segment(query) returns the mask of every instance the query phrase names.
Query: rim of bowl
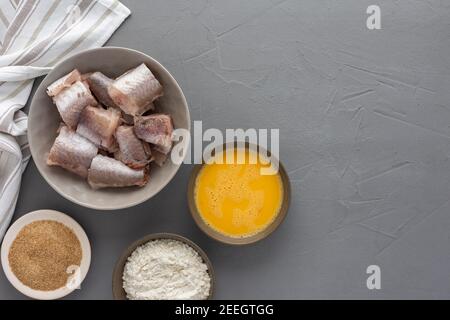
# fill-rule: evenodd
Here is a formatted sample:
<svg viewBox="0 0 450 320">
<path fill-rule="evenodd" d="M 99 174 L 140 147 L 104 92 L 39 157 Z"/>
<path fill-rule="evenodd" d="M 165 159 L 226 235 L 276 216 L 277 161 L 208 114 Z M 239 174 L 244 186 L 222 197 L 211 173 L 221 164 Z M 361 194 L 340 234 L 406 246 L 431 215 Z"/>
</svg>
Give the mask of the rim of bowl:
<svg viewBox="0 0 450 320">
<path fill-rule="evenodd" d="M 211 262 L 204 250 L 191 240 L 183 236 L 177 234 L 164 232 L 162 233 L 157 233 L 149 234 L 135 241 L 125 249 L 117 261 L 113 271 L 112 282 L 112 288 L 113 298 L 116 300 L 127 300 L 126 293 L 123 287 L 123 279 L 122 279 L 124 268 L 128 258 L 136 249 L 138 247 L 150 241 L 164 239 L 168 239 L 177 240 L 186 244 L 195 250 L 200 256 L 205 264 L 207 265 L 208 271 L 211 281 L 209 294 L 207 300 L 209 300 L 213 298 L 216 282 L 215 273 Z"/>
<path fill-rule="evenodd" d="M 214 229 L 204 221 L 197 207 L 195 200 L 195 186 L 197 178 L 203 167 L 207 165 L 203 159 L 201 164 L 195 165 L 191 173 L 188 184 L 187 195 L 189 209 L 190 213 L 198 227 L 208 236 L 213 239 L 225 244 L 238 246 L 252 244 L 263 240 L 275 232 L 285 219 L 289 210 L 291 198 L 291 186 L 289 177 L 283 165 L 279 159 L 277 159 L 279 167 L 278 173 L 281 179 L 283 188 L 283 194 L 282 203 L 278 213 L 274 220 L 265 228 L 257 233 L 247 237 L 234 237 L 228 236 Z M 251 145 L 258 153 L 265 152 L 267 155 L 272 156 L 271 152 L 259 145 L 246 142 L 244 146 L 240 145 L 236 142 L 223 143 L 222 147 L 224 151 L 228 148 L 232 146 L 235 148 L 242 148 L 249 149 Z"/>
<path fill-rule="evenodd" d="M 175 86 L 179 91 L 184 105 L 186 109 L 187 130 L 191 132 L 191 121 L 189 107 L 183 91 L 176 80 L 168 70 L 158 61 L 152 57 L 140 51 L 130 48 L 110 46 L 95 48 L 84 50 L 69 56 L 55 65 L 51 71 L 46 75 L 37 88 L 35 92 L 42 89 L 44 81 L 53 71 L 57 69 L 68 60 L 84 54 L 90 52 L 110 50 L 121 50 L 129 52 L 133 52 L 144 56 L 160 67 L 172 79 Z M 74 203 L 87 208 L 104 211 L 125 209 L 136 206 L 149 200 L 158 194 L 171 181 L 179 170 L 181 163 L 179 164 L 175 164 L 176 168 L 168 178 L 167 181 L 159 186 L 156 191 L 150 198 L 146 198 L 132 202 L 127 204 L 108 207 L 90 204 L 90 203 L 79 200 L 61 191 L 48 177 L 37 164 L 36 167 L 41 175 L 47 183 L 51 186 L 53 190 L 66 199 Z M 33 138 L 29 133 L 29 129 L 27 132 L 27 137 L 29 142 L 30 152 L 32 157 L 34 159 L 36 151 L 34 150 L 32 142 Z M 29 119 L 31 116 L 34 108 L 34 95 L 33 95 L 29 111 Z M 183 156 L 186 157 L 187 153 Z"/>
<path fill-rule="evenodd" d="M 82 251 L 82 258 L 80 268 L 80 285 L 84 280 L 88 273 L 90 267 L 91 257 L 91 246 L 88 238 L 84 230 L 78 222 L 68 215 L 58 211 L 49 209 L 43 209 L 30 212 L 22 216 L 11 225 L 5 235 L 1 247 L 1 264 L 6 277 L 13 287 L 26 296 L 34 299 L 49 300 L 59 299 L 68 295 L 78 288 L 71 288 L 63 287 L 50 291 L 45 291 L 33 289 L 27 286 L 20 281 L 12 271 L 9 262 L 9 252 L 12 244 L 21 230 L 26 226 L 35 221 L 48 220 L 56 221 L 61 223 L 72 230 L 79 240 Z"/>
</svg>

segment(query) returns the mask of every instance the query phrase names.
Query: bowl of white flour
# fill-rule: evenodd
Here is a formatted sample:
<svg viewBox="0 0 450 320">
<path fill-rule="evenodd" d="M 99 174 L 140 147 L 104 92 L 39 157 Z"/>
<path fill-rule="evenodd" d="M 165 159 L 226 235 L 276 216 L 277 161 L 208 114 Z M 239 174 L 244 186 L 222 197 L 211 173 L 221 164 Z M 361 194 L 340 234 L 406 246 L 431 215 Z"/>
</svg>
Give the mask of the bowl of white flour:
<svg viewBox="0 0 450 320">
<path fill-rule="evenodd" d="M 121 300 L 203 300 L 212 298 L 215 280 L 212 264 L 204 251 L 190 240 L 179 235 L 167 233 L 157 233 L 148 235 L 136 241 L 127 248 L 117 262 L 113 274 L 112 286 L 114 299 Z"/>
</svg>

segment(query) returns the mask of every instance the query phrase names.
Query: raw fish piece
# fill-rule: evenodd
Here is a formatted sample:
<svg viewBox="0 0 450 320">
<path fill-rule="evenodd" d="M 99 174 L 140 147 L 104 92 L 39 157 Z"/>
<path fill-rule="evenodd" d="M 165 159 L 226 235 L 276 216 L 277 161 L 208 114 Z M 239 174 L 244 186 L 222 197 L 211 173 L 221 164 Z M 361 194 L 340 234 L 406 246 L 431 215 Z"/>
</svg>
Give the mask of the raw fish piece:
<svg viewBox="0 0 450 320">
<path fill-rule="evenodd" d="M 98 146 L 100 146 L 111 152 L 116 150 L 116 145 L 114 135 L 115 132 L 120 123 L 120 118 L 121 114 L 119 110 L 114 108 L 104 109 L 100 107 L 87 106 L 81 113 L 78 125 L 76 132 L 91 141 Z"/>
<path fill-rule="evenodd" d="M 62 126 L 56 139 L 51 149 L 47 159 L 47 164 L 50 166 L 59 166 L 80 176 L 86 178 L 92 159 L 97 155 L 98 149 L 93 143 L 78 134 L 66 126 Z"/>
<path fill-rule="evenodd" d="M 152 113 L 156 112 L 155 107 L 155 103 L 153 102 L 145 108 L 147 108 L 147 110 L 141 114 L 139 115 L 143 115 L 147 113 Z"/>
<path fill-rule="evenodd" d="M 76 81 L 72 86 L 63 90 L 57 95 L 53 99 L 63 120 L 71 129 L 75 129 L 78 123 L 80 115 L 84 108 L 89 105 L 97 106 L 97 102 L 92 95 L 86 83 L 80 81 Z"/>
<path fill-rule="evenodd" d="M 154 144 L 156 149 L 161 152 L 165 154 L 169 153 L 171 149 L 172 145 L 172 137 L 173 127 L 170 115 L 162 114 L 151 114 L 153 115 L 135 117 L 135 124 L 134 129 L 137 137 L 147 142 Z"/>
<path fill-rule="evenodd" d="M 148 143 L 142 141 L 138 139 L 134 132 L 133 127 L 129 126 L 119 126 L 116 131 L 116 137 L 119 147 L 119 151 L 115 153 L 115 158 L 121 161 L 125 164 L 132 168 L 137 169 L 143 168 L 148 164 L 150 160 L 150 156 L 151 152 Z"/>
<path fill-rule="evenodd" d="M 47 87 L 47 94 L 52 97 L 57 95 L 59 93 L 64 89 L 69 87 L 74 83 L 81 80 L 81 76 L 78 70 L 74 69 L 73 71 L 52 83 L 51 85 Z"/>
<path fill-rule="evenodd" d="M 88 76 L 87 81 L 92 92 L 98 100 L 100 102 L 104 105 L 110 107 L 118 108 L 118 107 L 111 98 L 108 92 L 108 88 L 114 81 L 100 72 L 93 72 Z"/>
<path fill-rule="evenodd" d="M 97 155 L 92 161 L 90 169 L 88 171 L 88 182 L 92 188 L 97 189 L 99 188 L 112 187 L 143 186 L 148 182 L 148 173 L 146 169 L 136 170 L 130 168 L 118 160 L 100 155 Z"/>
<path fill-rule="evenodd" d="M 145 64 L 142 64 L 137 67 L 126 72 L 126 73 L 114 80 L 108 91 L 113 101 L 126 113 L 132 115 L 141 115 L 155 106 L 152 103 L 154 100 L 163 95 L 163 88 L 159 82 Z"/>
<path fill-rule="evenodd" d="M 163 153 L 154 148 L 151 148 L 151 154 L 152 158 L 151 160 L 155 162 L 157 165 L 161 167 L 164 164 L 168 157 L 168 155 Z"/>
<path fill-rule="evenodd" d="M 82 82 L 87 81 L 87 79 L 91 76 L 93 72 L 89 72 L 87 73 L 81 74 L 81 80 Z"/>
</svg>

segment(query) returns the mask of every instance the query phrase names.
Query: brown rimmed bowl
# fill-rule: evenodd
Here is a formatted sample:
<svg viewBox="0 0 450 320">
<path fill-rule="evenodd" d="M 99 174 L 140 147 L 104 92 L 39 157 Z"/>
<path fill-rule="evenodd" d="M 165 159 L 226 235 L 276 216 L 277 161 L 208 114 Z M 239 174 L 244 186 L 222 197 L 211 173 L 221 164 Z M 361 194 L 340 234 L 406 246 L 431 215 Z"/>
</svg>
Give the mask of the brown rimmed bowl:
<svg viewBox="0 0 450 320">
<path fill-rule="evenodd" d="M 2 267 L 6 277 L 10 282 L 18 291 L 27 296 L 34 299 L 45 300 L 50 300 L 59 299 L 73 292 L 76 288 L 72 286 L 64 286 L 58 289 L 50 291 L 43 291 L 30 288 L 21 282 L 14 273 L 9 263 L 9 252 L 12 245 L 17 236 L 23 228 L 33 222 L 47 220 L 55 221 L 60 223 L 72 230 L 78 239 L 82 250 L 82 257 L 79 269 L 79 284 L 81 284 L 88 272 L 91 260 L 91 248 L 89 240 L 83 228 L 71 217 L 63 213 L 53 210 L 39 210 L 28 213 L 22 216 L 13 223 L 9 228 L 3 239 L 0 251 Z"/>
<path fill-rule="evenodd" d="M 215 276 L 212 264 L 205 252 L 196 244 L 192 241 L 180 235 L 169 233 L 157 233 L 153 234 L 150 234 L 134 242 L 125 250 L 116 263 L 113 273 L 112 284 L 112 288 L 113 298 L 116 300 L 127 300 L 126 292 L 123 288 L 123 280 L 122 278 L 125 265 L 129 256 L 140 246 L 145 244 L 150 241 L 164 239 L 170 239 L 182 242 L 188 245 L 196 251 L 201 257 L 207 266 L 209 275 L 211 280 L 211 284 L 208 299 L 212 299 L 215 285 Z"/>
<path fill-rule="evenodd" d="M 275 219 L 266 228 L 255 234 L 247 237 L 231 237 L 219 232 L 206 223 L 202 217 L 196 205 L 195 196 L 195 187 L 197 178 L 204 165 L 207 165 L 204 160 L 202 164 L 195 165 L 189 180 L 187 194 L 189 209 L 194 220 L 200 229 L 211 238 L 223 243 L 233 245 L 244 245 L 254 243 L 264 239 L 274 232 L 284 220 L 287 214 L 290 205 L 291 191 L 290 181 L 287 172 L 278 158 L 279 171 L 278 173 L 280 176 L 282 181 L 283 191 L 283 197 L 281 207 L 279 212 Z M 271 156 L 271 153 L 259 146 L 252 145 L 253 150 L 255 150 L 266 155 Z M 237 148 L 242 148 L 242 146 L 238 146 L 237 143 L 227 143 L 222 146 L 224 151 L 228 148 L 232 147 Z M 251 144 L 245 143 L 244 148 L 249 149 Z"/>
</svg>

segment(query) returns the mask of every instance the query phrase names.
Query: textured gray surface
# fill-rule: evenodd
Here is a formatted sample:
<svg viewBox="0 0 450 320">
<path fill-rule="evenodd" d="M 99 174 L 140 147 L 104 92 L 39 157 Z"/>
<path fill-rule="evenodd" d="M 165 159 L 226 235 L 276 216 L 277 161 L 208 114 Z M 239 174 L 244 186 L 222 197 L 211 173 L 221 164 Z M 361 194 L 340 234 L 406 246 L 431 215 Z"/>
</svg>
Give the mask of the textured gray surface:
<svg viewBox="0 0 450 320">
<path fill-rule="evenodd" d="M 67 298 L 74 299 L 111 298 L 111 272 L 118 255 L 132 241 L 148 233 L 167 231 L 188 236 L 206 250 L 215 266 L 217 277 L 217 298 L 450 298 L 450 39 L 450 2 L 435 0 L 410 1 L 314 0 L 251 0 L 142 1 L 122 1 L 134 12 L 108 43 L 146 52 L 164 64 L 180 83 L 190 104 L 192 119 L 204 121 L 204 127 L 231 128 L 281 128 L 281 158 L 290 173 L 293 189 L 293 201 L 287 220 L 273 236 L 255 245 L 244 247 L 231 247 L 214 242 L 201 233 L 188 214 L 185 195 L 190 166 L 184 165 L 171 183 L 151 201 L 131 209 L 114 212 L 98 212 L 73 205 L 56 194 L 39 175 L 32 162 L 25 173 L 15 218 L 35 209 L 50 208 L 69 213 L 83 225 L 91 240 L 93 256 L 90 272 L 81 289 Z M 371 4 L 381 5 L 382 30 L 369 31 L 366 27 L 366 7 Z M 374 263 L 381 267 L 381 290 L 369 291 L 366 287 L 366 267 Z M 0 298 L 22 298 L 0 273 Z"/>
</svg>

